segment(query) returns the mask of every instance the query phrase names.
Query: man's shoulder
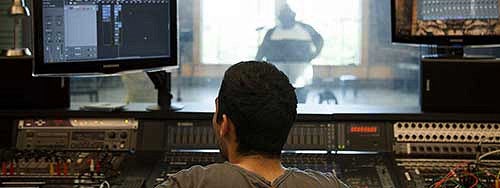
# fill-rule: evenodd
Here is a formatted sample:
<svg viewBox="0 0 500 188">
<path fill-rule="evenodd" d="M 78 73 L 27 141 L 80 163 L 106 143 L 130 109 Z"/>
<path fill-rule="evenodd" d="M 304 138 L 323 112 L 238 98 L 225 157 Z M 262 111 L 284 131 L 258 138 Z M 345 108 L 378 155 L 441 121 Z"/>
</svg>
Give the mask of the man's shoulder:
<svg viewBox="0 0 500 188">
<path fill-rule="evenodd" d="M 189 168 L 181 170 L 174 174 L 169 176 L 166 181 L 156 187 L 159 188 L 166 188 L 166 187 L 170 188 L 175 187 L 173 188 L 182 187 L 199 187 L 200 183 L 205 181 L 211 179 L 210 177 L 216 177 L 221 175 L 221 173 L 226 173 L 227 169 L 226 165 L 222 163 L 217 163 L 215 164 L 211 164 L 206 166 L 196 165 Z"/>
<path fill-rule="evenodd" d="M 171 176 L 173 177 L 192 176 L 201 176 L 219 171 L 223 169 L 227 169 L 227 165 L 226 165 L 223 163 L 216 163 L 205 166 L 197 165 L 196 165 L 189 167 L 191 168 L 181 170 L 176 173 Z"/>
<path fill-rule="evenodd" d="M 303 170 L 295 168 L 290 168 L 289 170 L 291 171 L 294 176 L 308 178 L 324 178 L 328 179 L 332 178 L 336 178 L 335 173 L 333 172 L 322 172 L 309 169 Z"/>
<path fill-rule="evenodd" d="M 338 188 L 336 187 L 342 188 L 347 187 L 346 185 L 339 180 L 336 176 L 334 171 L 330 172 L 322 172 L 308 169 L 304 170 L 302 170 L 294 168 L 290 168 L 291 174 L 290 172 L 290 177 L 288 177 L 290 183 L 297 183 L 301 184 L 306 183 L 306 184 L 315 185 L 319 187 L 331 187 Z"/>
<path fill-rule="evenodd" d="M 252 176 L 252 174 L 244 173 L 228 163 L 219 163 L 206 166 L 198 165 L 182 170 L 171 176 L 163 183 L 156 188 L 172 188 L 195 187 L 209 187 L 214 185 L 218 185 L 218 187 L 234 187 L 233 185 L 237 184 L 241 185 L 247 183 L 250 178 L 253 183 L 259 182 L 258 184 L 264 184 L 261 179 Z M 337 179 L 334 172 L 325 173 L 312 170 L 301 170 L 294 168 L 289 168 L 287 173 L 276 182 L 277 187 L 314 187 L 321 188 L 325 187 L 332 188 L 344 188 L 346 187 L 341 181 Z"/>
</svg>

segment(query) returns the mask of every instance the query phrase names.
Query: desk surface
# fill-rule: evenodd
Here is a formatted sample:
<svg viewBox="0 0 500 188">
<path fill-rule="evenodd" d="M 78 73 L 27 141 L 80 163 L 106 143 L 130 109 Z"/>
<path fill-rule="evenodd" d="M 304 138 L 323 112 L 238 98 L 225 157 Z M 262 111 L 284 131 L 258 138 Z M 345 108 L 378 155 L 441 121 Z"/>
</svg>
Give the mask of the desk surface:
<svg viewBox="0 0 500 188">
<path fill-rule="evenodd" d="M 317 108 L 313 111 L 306 114 L 300 113 L 303 109 L 309 107 L 300 105 L 299 110 L 298 121 L 479 121 L 483 122 L 488 121 L 500 121 L 500 114 L 480 114 L 432 113 L 421 113 L 419 108 L 405 107 L 386 107 L 338 106 L 326 109 Z M 186 103 L 183 110 L 176 112 L 151 112 L 144 110 L 153 103 L 135 103 L 127 105 L 124 111 L 109 112 L 91 111 L 83 111 L 79 110 L 81 104 L 75 104 L 69 109 L 40 109 L 8 110 L 4 109 L 0 110 L 0 118 L 7 119 L 14 118 L 48 118 L 52 117 L 59 118 L 79 117 L 110 118 L 116 117 L 135 118 L 145 120 L 177 120 L 181 119 L 192 120 L 206 120 L 212 118 L 213 110 L 212 106 L 201 106 L 198 104 L 192 104 Z"/>
</svg>

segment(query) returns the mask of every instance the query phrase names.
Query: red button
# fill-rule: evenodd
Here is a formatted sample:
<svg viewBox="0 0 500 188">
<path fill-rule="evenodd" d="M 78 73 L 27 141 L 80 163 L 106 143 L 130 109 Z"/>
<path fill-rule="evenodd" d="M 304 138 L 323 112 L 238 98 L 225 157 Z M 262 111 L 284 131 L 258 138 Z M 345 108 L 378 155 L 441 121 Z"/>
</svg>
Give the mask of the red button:
<svg viewBox="0 0 500 188">
<path fill-rule="evenodd" d="M 2 171 L 1 172 L 3 176 L 6 176 L 7 174 L 7 163 L 6 162 L 2 162 L 2 170 L 1 168 Z"/>
<path fill-rule="evenodd" d="M 10 175 L 14 175 L 15 170 L 14 167 L 14 162 L 11 162 L 10 165 Z"/>
</svg>

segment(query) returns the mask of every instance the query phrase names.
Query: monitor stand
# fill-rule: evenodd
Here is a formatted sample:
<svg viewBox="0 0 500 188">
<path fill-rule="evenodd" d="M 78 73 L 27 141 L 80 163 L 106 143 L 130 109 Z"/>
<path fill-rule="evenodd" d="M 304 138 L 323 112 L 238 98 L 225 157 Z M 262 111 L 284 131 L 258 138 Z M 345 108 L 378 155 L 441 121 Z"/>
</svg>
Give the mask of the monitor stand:
<svg viewBox="0 0 500 188">
<path fill-rule="evenodd" d="M 173 97 L 171 93 L 171 73 L 166 71 L 156 71 L 154 72 L 147 72 L 147 74 L 150 79 L 153 83 L 155 87 L 155 88 L 158 92 L 158 98 L 157 105 L 151 106 L 146 109 L 149 111 L 177 111 L 183 109 L 183 105 L 177 104 L 172 104 L 171 101 Z"/>
<path fill-rule="evenodd" d="M 439 46 L 432 48 L 427 49 L 427 54 L 426 54 L 421 57 L 428 59 L 479 59 L 477 60 L 486 59 L 493 59 L 497 58 L 495 56 L 481 55 L 469 55 L 465 54 L 464 50 L 464 46 L 458 45 L 456 46 Z"/>
</svg>

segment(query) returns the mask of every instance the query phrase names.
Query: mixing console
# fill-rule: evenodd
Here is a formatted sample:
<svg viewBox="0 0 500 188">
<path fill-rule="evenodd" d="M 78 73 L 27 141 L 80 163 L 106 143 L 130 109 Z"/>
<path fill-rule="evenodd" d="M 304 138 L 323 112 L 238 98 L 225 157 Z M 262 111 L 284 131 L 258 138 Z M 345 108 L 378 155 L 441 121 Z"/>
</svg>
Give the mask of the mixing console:
<svg viewBox="0 0 500 188">
<path fill-rule="evenodd" d="M 470 186 L 492 187 L 498 180 L 494 178 L 500 169 L 499 157 L 493 153 L 488 154 L 488 158 L 480 159 L 480 155 L 500 149 L 500 124 L 489 122 L 346 122 L 329 123 L 296 123 L 290 134 L 282 158 L 285 166 L 303 169 L 311 169 L 326 172 L 335 171 L 339 178 L 354 188 L 377 187 L 387 188 L 392 187 L 451 187 Z M 158 167 L 157 182 L 161 182 L 169 175 L 194 165 L 205 165 L 223 161 L 217 153 L 192 153 L 198 148 L 206 152 L 217 148 L 215 139 L 209 122 L 197 121 L 199 122 L 169 122 L 166 143 L 168 149 Z"/>
<path fill-rule="evenodd" d="M 214 163 L 220 163 L 224 162 L 219 153 L 214 153 L 192 152 L 186 153 L 182 152 L 176 153 L 178 152 L 171 153 L 167 152 L 164 156 L 159 165 L 158 164 L 159 169 L 159 173 L 155 179 L 156 183 L 160 183 L 164 181 L 169 176 L 174 174 L 183 169 L 186 169 L 192 166 L 196 165 L 200 165 L 205 166 Z"/>
<path fill-rule="evenodd" d="M 94 151 L 98 150 L 113 151 L 131 151 L 135 150 L 137 129 L 138 129 L 138 122 L 132 119 L 36 119 L 25 119 L 18 121 L 17 144 L 17 149 L 44 149 L 55 150 Z"/>
<path fill-rule="evenodd" d="M 166 142 L 167 149 L 217 149 L 216 141 L 210 121 L 199 121 L 201 122 L 194 121 L 174 121 L 168 122 L 168 126 Z M 334 137 L 334 125 L 326 123 L 297 123 L 291 130 L 288 139 L 284 149 L 287 150 L 299 150 L 303 149 L 312 150 L 326 150 L 333 147 Z"/>
<path fill-rule="evenodd" d="M 384 122 L 342 122 L 334 123 L 312 122 L 297 122 L 292 128 L 289 134 L 287 142 L 285 143 L 284 150 L 323 150 L 327 151 L 344 150 L 367 151 L 376 151 L 389 152 L 392 138 L 388 135 L 392 132 L 391 125 Z M 167 123 L 167 129 L 166 133 L 165 144 L 167 150 L 184 149 L 217 149 L 215 137 L 210 121 L 172 121 Z"/>
<path fill-rule="evenodd" d="M 105 179 L 115 175 L 121 164 L 126 159 L 126 154 L 101 152 L 61 152 L 37 150 L 14 151 L 6 150 L 0 152 L 1 171 L 0 174 L 0 187 L 8 187 L 13 186 L 17 187 L 30 186 L 38 186 L 59 185 L 63 188 L 63 185 L 70 186 L 77 185 L 92 187 L 101 185 Z"/>
<path fill-rule="evenodd" d="M 0 150 L 0 161 L 1 165 L 0 178 L 0 187 L 99 187 L 110 188 L 111 184 L 107 182 L 120 175 L 120 171 L 123 161 L 127 159 L 128 155 L 136 150 L 138 123 L 135 119 L 104 119 L 75 118 L 71 119 L 24 119 L 16 121 L 16 150 Z"/>
<path fill-rule="evenodd" d="M 324 172 L 330 172 L 334 171 L 342 180 L 354 188 L 374 187 L 391 188 L 396 187 L 389 170 L 390 168 L 380 155 L 364 155 L 360 156 L 354 155 L 348 155 L 336 156 L 339 160 L 335 160 L 335 155 L 319 152 L 316 154 L 285 153 L 282 154 L 283 165 L 286 167 L 298 168 L 303 170 L 308 169 Z M 188 168 L 194 165 L 206 165 L 214 163 L 221 163 L 223 161 L 219 153 L 204 153 L 182 152 L 167 152 L 159 166 L 160 170 L 156 179 L 157 183 L 161 183 L 170 175 L 174 174 L 180 170 Z"/>
<path fill-rule="evenodd" d="M 78 187 L 107 188 L 152 186 L 165 180 L 168 176 L 195 165 L 205 165 L 224 162 L 217 150 L 217 143 L 209 120 L 183 121 L 167 121 L 163 123 L 140 124 L 134 119 L 23 119 L 16 122 L 16 150 L 0 150 L 0 187 L 41 187 Z M 338 122 L 299 122 L 294 125 L 288 137 L 282 156 L 284 166 L 301 169 L 311 169 L 324 172 L 335 172 L 340 179 L 354 188 L 376 187 L 388 188 L 447 187 L 492 187 L 500 181 L 496 178 L 500 169 L 500 155 L 496 154 L 500 146 L 500 124 L 492 122 L 466 122 L 410 121 L 400 122 L 340 121 Z"/>
<path fill-rule="evenodd" d="M 395 172 L 393 168 L 391 158 L 385 154 L 366 154 L 362 155 L 345 155 L 337 156 L 338 159 L 335 162 L 337 175 L 341 179 L 347 184 L 354 188 L 364 188 L 368 187 L 387 188 L 393 188 L 398 187 L 397 180 L 392 177 L 396 177 L 393 172 Z"/>
<path fill-rule="evenodd" d="M 495 187 L 496 182 L 500 183 L 498 176 L 500 169 L 500 159 L 496 153 L 500 148 L 500 124 L 496 123 L 480 122 L 397 122 L 393 124 L 394 132 L 394 151 L 397 157 L 396 164 L 402 169 L 403 183 L 406 187 L 427 187 L 431 186 L 436 187 Z M 488 160 L 481 159 L 489 156 Z"/>
<path fill-rule="evenodd" d="M 446 188 L 451 187 L 496 187 L 495 184 L 499 183 L 497 176 L 500 169 L 499 162 L 498 160 L 489 160 L 481 161 L 481 163 L 477 163 L 473 160 L 443 159 L 398 159 L 397 161 L 398 165 L 404 168 L 404 180 L 402 181 L 406 187 L 416 188 L 421 187 L 428 187 L 432 186 L 437 187 L 442 187 Z"/>
<path fill-rule="evenodd" d="M 484 152 L 483 153 L 500 149 L 500 124 L 494 123 L 487 123 L 473 122 L 469 123 L 449 122 L 396 122 L 394 125 L 394 136 L 395 140 L 394 147 L 396 154 L 413 155 L 450 155 L 448 156 L 465 155 L 473 156 L 478 152 Z"/>
</svg>

